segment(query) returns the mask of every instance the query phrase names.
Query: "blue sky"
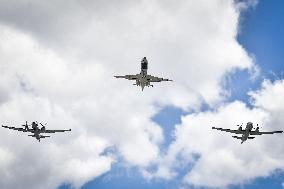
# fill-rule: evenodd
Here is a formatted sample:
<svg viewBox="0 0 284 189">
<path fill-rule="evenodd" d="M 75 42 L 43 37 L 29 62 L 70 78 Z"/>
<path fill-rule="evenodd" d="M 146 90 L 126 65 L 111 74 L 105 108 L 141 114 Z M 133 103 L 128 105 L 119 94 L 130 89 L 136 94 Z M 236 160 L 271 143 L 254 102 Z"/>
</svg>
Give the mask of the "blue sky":
<svg viewBox="0 0 284 189">
<path fill-rule="evenodd" d="M 241 100 L 248 103 L 247 94 L 248 91 L 257 89 L 260 87 L 261 81 L 265 78 L 272 80 L 283 78 L 284 62 L 284 55 L 283 51 L 284 47 L 284 15 L 283 13 L 284 1 L 278 0 L 274 1 L 266 0 L 261 0 L 255 8 L 250 8 L 241 15 L 241 31 L 238 37 L 238 40 L 247 51 L 255 56 L 255 60 L 261 71 L 259 77 L 253 81 L 249 79 L 249 74 L 245 71 L 240 71 L 230 77 L 230 81 L 227 87 L 232 90 L 232 95 L 229 100 L 232 101 L 237 100 Z M 89 189 L 93 188 L 102 189 L 106 189 L 110 188 L 117 189 L 124 189 L 131 188 L 142 189 L 155 188 L 168 189 L 180 186 L 181 177 L 177 177 L 175 180 L 168 181 L 162 180 L 156 180 L 148 181 L 143 178 L 135 168 L 131 168 L 127 169 L 118 163 L 114 165 L 111 171 L 90 182 L 83 187 L 83 189 Z M 172 139 L 171 135 L 174 128 L 174 125 L 180 123 L 180 118 L 184 113 L 180 109 L 169 107 L 167 107 L 152 119 L 162 126 L 166 138 L 166 142 L 162 145 L 161 149 L 166 149 Z M 281 172 L 276 172 L 266 178 L 258 178 L 242 186 L 231 186 L 230 189 L 282 189 L 282 183 L 284 179 L 284 174 Z M 59 189 L 64 189 L 69 188 L 68 186 L 63 186 Z M 182 175 L 182 169 L 180 174 Z"/>
<path fill-rule="evenodd" d="M 260 76 L 254 81 L 250 80 L 247 72 L 243 71 L 239 72 L 231 77 L 232 81 L 229 86 L 232 90 L 232 95 L 230 99 L 231 100 L 239 99 L 247 102 L 247 93 L 248 91 L 257 89 L 264 78 L 268 78 L 272 80 L 284 78 L 283 68 L 284 70 L 284 57 L 283 50 L 284 38 L 283 34 L 284 30 L 284 19 L 283 10 L 284 2 L 280 0 L 272 1 L 260 0 L 255 8 L 251 8 L 243 13 L 241 19 L 240 33 L 238 37 L 238 40 L 249 53 L 253 54 L 255 60 L 261 71 Z"/>
</svg>

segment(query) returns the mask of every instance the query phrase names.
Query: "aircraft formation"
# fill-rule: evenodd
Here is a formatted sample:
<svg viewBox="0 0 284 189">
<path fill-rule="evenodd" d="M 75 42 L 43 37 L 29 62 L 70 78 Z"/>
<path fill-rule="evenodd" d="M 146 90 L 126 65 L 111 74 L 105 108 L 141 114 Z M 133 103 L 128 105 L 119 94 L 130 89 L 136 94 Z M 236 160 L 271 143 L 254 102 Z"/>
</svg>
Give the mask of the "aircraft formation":
<svg viewBox="0 0 284 189">
<path fill-rule="evenodd" d="M 140 86 L 142 90 L 143 91 L 145 87 L 152 87 L 154 86 L 150 83 L 152 82 L 173 81 L 173 80 L 154 76 L 150 75 L 147 73 L 148 69 L 148 62 L 146 57 L 144 57 L 141 62 L 141 70 L 139 74 L 131 75 L 113 76 L 116 78 L 122 78 L 135 81 L 136 82 L 132 85 Z M 242 125 L 237 125 L 239 128 L 235 130 L 213 127 L 211 129 L 223 131 L 235 134 L 241 136 L 231 136 L 234 138 L 239 139 L 241 140 L 241 144 L 245 142 L 246 140 L 255 138 L 255 136 L 260 135 L 268 134 L 283 133 L 283 131 L 269 131 L 267 132 L 259 131 L 258 123 L 256 128 L 254 130 L 253 124 L 252 122 L 248 122 L 243 130 Z M 10 129 L 23 132 L 33 133 L 27 136 L 29 136 L 33 137 L 39 141 L 40 143 L 40 139 L 50 137 L 49 135 L 41 135 L 43 134 L 50 133 L 48 134 L 59 132 L 66 132 L 71 131 L 71 129 L 61 130 L 48 130 L 42 123 L 40 123 L 41 127 L 40 129 L 39 126 L 38 122 L 33 122 L 29 126 L 26 120 L 25 125 L 21 125 L 24 127 L 13 127 L 1 125 L 4 128 Z M 31 128 L 28 127 L 31 126 Z"/>
</svg>

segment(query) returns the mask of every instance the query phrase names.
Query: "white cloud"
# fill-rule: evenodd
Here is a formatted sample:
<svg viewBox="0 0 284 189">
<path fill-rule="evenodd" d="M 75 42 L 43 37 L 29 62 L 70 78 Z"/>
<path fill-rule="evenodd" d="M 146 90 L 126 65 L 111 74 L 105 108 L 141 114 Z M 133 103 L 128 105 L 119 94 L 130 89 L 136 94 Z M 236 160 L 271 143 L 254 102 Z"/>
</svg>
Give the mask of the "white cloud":
<svg viewBox="0 0 284 189">
<path fill-rule="evenodd" d="M 149 121 L 151 107 L 147 113 L 145 106 L 136 109 L 146 113 L 138 115 L 137 111 L 128 112 L 122 107 L 127 107 L 130 103 L 134 104 L 134 99 L 129 96 L 118 96 L 119 90 L 111 97 L 102 94 L 107 91 L 111 91 L 110 86 L 103 86 L 106 90 L 99 90 L 100 84 L 97 79 L 102 79 L 103 68 L 100 69 L 100 65 L 89 65 L 88 67 L 76 65 L 69 65 L 52 51 L 41 48 L 31 37 L 1 26 L 2 37 L 1 50 L 1 68 L 2 74 L 1 91 L 5 91 L 7 97 L 3 98 L 1 102 L 1 123 L 18 126 L 23 124 L 25 120 L 31 121 L 36 120 L 48 123 L 49 128 L 73 128 L 71 133 L 58 134 L 40 144 L 21 133 L 5 130 L 1 131 L 1 166 L 8 168 L 1 175 L 0 184 L 6 188 L 17 188 L 21 187 L 32 188 L 53 188 L 63 182 L 71 182 L 74 186 L 78 187 L 95 177 L 110 170 L 111 163 L 115 161 L 115 154 L 101 155 L 108 147 L 116 146 L 121 154 L 133 165 L 146 166 L 150 160 L 154 159 L 158 153 L 157 145 L 162 139 L 161 129 Z M 142 149 L 144 153 L 136 149 L 138 145 Z M 108 82 L 113 78 L 107 78 L 104 83 Z M 36 182 L 30 181 L 36 177 Z M 14 182 L 14 178 L 21 178 Z M 110 98 L 114 101 L 109 102 Z"/>
<path fill-rule="evenodd" d="M 150 62 L 150 68 L 149 72 L 174 79 L 175 84 L 163 84 L 167 87 L 150 92 L 160 96 L 158 101 L 164 104 L 172 103 L 183 108 L 198 108 L 201 102 L 204 101 L 212 105 L 221 101 L 226 93 L 219 85 L 224 74 L 239 69 L 249 69 L 253 66 L 249 57 L 236 40 L 239 14 L 239 10 L 235 8 L 233 1 L 185 1 L 181 0 L 174 3 L 167 1 L 154 1 L 150 2 L 144 1 L 135 2 L 126 0 L 119 3 L 99 1 L 89 3 L 73 1 L 66 3 L 61 2 L 51 3 L 31 1 L 28 5 L 25 1 L 13 6 L 13 1 L 6 2 L 1 6 L 3 15 L 0 19 L 5 23 L 12 25 L 16 25 L 19 29 L 33 33 L 43 44 L 54 49 L 68 62 L 97 64 L 99 62 L 111 73 L 119 73 L 138 72 L 139 62 L 142 56 L 147 56 Z M 172 90 L 165 93 L 169 85 Z"/>
<path fill-rule="evenodd" d="M 169 1 L 123 1 L 119 3 L 100 1 L 89 2 L 67 1 L 42 2 L 29 0 L 20 2 L 14 1 L 2 1 L 0 9 L 0 86 L 0 120 L 2 124 L 20 125 L 26 120 L 30 121 L 35 120 L 46 122 L 50 128 L 72 128 L 72 132 L 55 135 L 39 144 L 35 141 L 21 133 L 4 130 L 0 133 L 1 147 L 0 167 L 4 166 L 7 170 L 0 172 L 0 185 L 6 188 L 54 188 L 64 182 L 70 182 L 76 188 L 111 169 L 111 164 L 120 156 L 131 166 L 136 166 L 143 169 L 156 162 L 160 154 L 159 146 L 163 140 L 162 129 L 150 120 L 160 109 L 155 105 L 172 105 L 185 109 L 198 109 L 203 102 L 213 106 L 223 101 L 226 93 L 221 84 L 224 76 L 238 69 L 253 69 L 254 66 L 250 58 L 236 40 L 239 12 L 232 1 L 207 0 L 197 1 L 177 1 L 173 3 Z M 149 60 L 149 73 L 174 79 L 174 83 L 162 83 L 142 93 L 140 89 L 132 86 L 131 82 L 113 79 L 113 75 L 139 72 L 139 60 L 146 55 Z M 173 173 L 165 166 L 159 169 L 160 176 L 171 178 Z M 179 151 L 179 145 L 173 144 L 170 151 Z M 116 152 L 102 153 L 110 147 L 114 147 Z M 169 155 L 165 161 L 174 161 L 175 155 Z M 241 105 L 237 105 L 241 109 L 246 109 Z M 19 178 L 16 183 L 13 178 Z"/>
<path fill-rule="evenodd" d="M 261 176 L 265 177 L 270 175 L 274 170 L 284 170 L 284 163 L 283 159 L 284 151 L 283 145 L 284 139 L 282 134 L 259 136 L 242 144 L 238 140 L 231 138 L 232 134 L 213 130 L 210 128 L 213 126 L 236 129 L 238 124 L 249 122 L 258 123 L 261 130 L 267 131 L 274 130 L 284 130 L 284 120 L 282 116 L 284 112 L 283 105 L 284 80 L 274 82 L 264 81 L 262 87 L 259 91 L 251 92 L 253 104 L 253 108 L 249 108 L 242 102 L 238 101 L 226 104 L 214 111 L 210 111 L 192 114 L 183 117 L 181 125 L 176 126 L 175 135 L 175 140 L 171 145 L 167 154 L 160 163 L 163 168 L 166 166 L 168 171 L 172 174 L 180 169 L 180 162 L 183 161 L 188 164 L 192 164 L 193 166 L 184 177 L 184 182 L 190 185 L 219 188 L 225 187 L 231 184 L 240 184 Z M 157 172 L 152 176 L 164 177 Z M 199 158 L 193 158 L 198 154 Z"/>
</svg>

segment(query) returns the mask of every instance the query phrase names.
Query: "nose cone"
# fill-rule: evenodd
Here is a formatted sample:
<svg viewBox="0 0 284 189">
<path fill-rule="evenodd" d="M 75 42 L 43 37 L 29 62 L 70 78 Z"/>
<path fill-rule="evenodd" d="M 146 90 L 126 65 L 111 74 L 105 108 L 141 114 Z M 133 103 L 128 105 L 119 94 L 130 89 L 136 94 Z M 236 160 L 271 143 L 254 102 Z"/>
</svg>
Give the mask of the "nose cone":
<svg viewBox="0 0 284 189">
<path fill-rule="evenodd" d="M 141 62 L 142 63 L 147 63 L 148 62 L 146 58 L 147 57 L 144 57 Z"/>
<path fill-rule="evenodd" d="M 253 127 L 253 123 L 252 122 L 248 122 L 247 124 L 247 128 L 250 129 L 254 128 Z"/>
<path fill-rule="evenodd" d="M 247 125 L 253 125 L 253 123 L 252 122 L 248 122 Z"/>
</svg>

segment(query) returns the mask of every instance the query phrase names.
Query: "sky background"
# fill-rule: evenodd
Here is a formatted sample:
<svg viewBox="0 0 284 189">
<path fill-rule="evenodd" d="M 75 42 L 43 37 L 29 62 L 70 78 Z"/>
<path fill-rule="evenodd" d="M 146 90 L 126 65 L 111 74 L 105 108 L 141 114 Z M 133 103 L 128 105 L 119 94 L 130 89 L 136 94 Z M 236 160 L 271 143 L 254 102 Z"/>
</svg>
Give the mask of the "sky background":
<svg viewBox="0 0 284 189">
<path fill-rule="evenodd" d="M 236 125 L 250 121 L 259 124 L 261 130 L 284 130 L 284 87 L 283 72 L 284 26 L 283 1 L 254 0 L 242 1 L 218 0 L 184 1 L 132 1 L 124 0 L 119 3 L 115 1 L 56 1 L 42 2 L 29 0 L 23 1 L 8 1 L 2 0 L 0 10 L 0 123 L 16 126 L 35 120 L 46 123 L 48 128 L 72 128 L 72 134 L 56 134 L 40 143 L 22 133 L 3 130 L 0 134 L 0 187 L 5 189 L 40 188 L 76 189 L 107 188 L 157 188 L 172 189 L 205 188 L 255 189 L 267 188 L 280 189 L 284 188 L 284 136 L 262 136 L 241 144 L 227 133 L 213 132 L 210 127 L 215 126 L 235 129 Z M 174 83 L 158 83 L 152 88 L 147 88 L 142 92 L 129 81 L 117 80 L 111 76 L 121 74 L 134 74 L 139 72 L 140 61 L 145 55 L 149 59 L 149 74 L 173 79 Z"/>
</svg>

